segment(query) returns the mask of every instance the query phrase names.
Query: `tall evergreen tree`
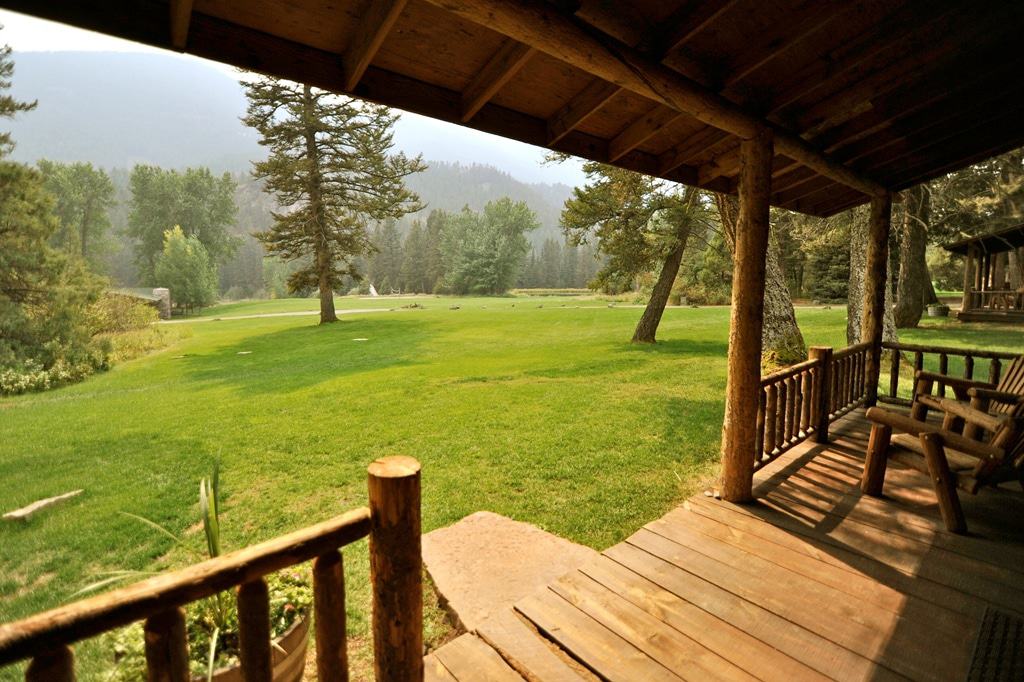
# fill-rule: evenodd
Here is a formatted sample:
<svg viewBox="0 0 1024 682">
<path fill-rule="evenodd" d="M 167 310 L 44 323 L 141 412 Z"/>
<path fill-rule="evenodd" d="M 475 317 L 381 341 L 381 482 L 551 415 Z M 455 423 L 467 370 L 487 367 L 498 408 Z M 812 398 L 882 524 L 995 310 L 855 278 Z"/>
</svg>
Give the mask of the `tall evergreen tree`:
<svg viewBox="0 0 1024 682">
<path fill-rule="evenodd" d="M 426 292 L 439 293 L 443 285 L 446 272 L 443 251 L 443 244 L 445 227 L 451 217 L 447 212 L 435 209 L 431 211 L 428 216 L 424 234 L 425 266 Z"/>
<path fill-rule="evenodd" d="M 11 88 L 14 71 L 14 63 L 11 57 L 12 48 L 8 45 L 3 45 L 0 49 L 0 117 L 11 119 L 18 113 L 33 110 L 37 105 L 36 101 L 29 102 L 17 100 L 8 92 Z M 0 131 L 0 159 L 12 151 L 14 144 L 9 131 Z"/>
<path fill-rule="evenodd" d="M 269 159 L 254 164 L 254 175 L 266 181 L 266 190 L 275 194 L 279 204 L 287 210 L 274 214 L 274 226 L 259 235 L 269 252 L 290 261 L 311 255 L 310 264 L 295 271 L 288 280 L 292 291 L 314 285 L 320 292 L 320 323 L 337 321 L 333 299 L 334 289 L 347 277 L 360 277 L 352 261 L 370 249 L 367 228 L 368 221 L 395 218 L 421 209 L 417 196 L 404 186 L 405 177 L 426 168 L 419 157 L 412 159 L 393 153 L 393 126 L 398 116 L 386 108 L 279 79 L 263 77 L 253 81 L 243 81 L 249 103 L 243 122 L 258 131 L 261 144 L 269 148 Z"/>
<path fill-rule="evenodd" d="M 429 293 L 432 289 L 433 283 L 429 283 L 426 275 L 427 259 L 427 253 L 424 229 L 421 221 L 415 219 L 406 237 L 402 247 L 402 256 L 401 275 L 402 289 L 414 293 Z"/>
<path fill-rule="evenodd" d="M 375 227 L 372 238 L 372 245 L 373 253 L 369 260 L 368 274 L 371 282 L 382 293 L 390 293 L 394 290 L 402 290 L 401 270 L 402 266 L 402 245 L 396 221 L 389 218 Z"/>
</svg>

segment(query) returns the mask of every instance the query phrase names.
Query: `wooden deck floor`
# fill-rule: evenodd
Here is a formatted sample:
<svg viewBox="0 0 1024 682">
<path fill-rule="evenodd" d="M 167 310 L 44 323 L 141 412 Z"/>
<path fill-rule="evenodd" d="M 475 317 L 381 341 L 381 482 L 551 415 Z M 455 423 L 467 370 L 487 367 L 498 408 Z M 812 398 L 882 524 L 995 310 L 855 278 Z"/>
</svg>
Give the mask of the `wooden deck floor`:
<svg viewBox="0 0 1024 682">
<path fill-rule="evenodd" d="M 944 532 L 926 476 L 891 466 L 884 500 L 861 496 L 858 485 L 868 428 L 860 410 L 833 425 L 833 443 L 824 447 L 806 441 L 758 473 L 755 483 L 756 504 L 739 506 L 698 495 L 604 552 L 596 562 L 570 573 L 474 633 L 466 634 L 427 657 L 427 680 L 623 680 L 890 680 L 964 680 L 983 615 L 989 605 L 1024 616 L 1024 496 L 1017 486 L 963 498 L 971 536 L 955 536 Z"/>
</svg>

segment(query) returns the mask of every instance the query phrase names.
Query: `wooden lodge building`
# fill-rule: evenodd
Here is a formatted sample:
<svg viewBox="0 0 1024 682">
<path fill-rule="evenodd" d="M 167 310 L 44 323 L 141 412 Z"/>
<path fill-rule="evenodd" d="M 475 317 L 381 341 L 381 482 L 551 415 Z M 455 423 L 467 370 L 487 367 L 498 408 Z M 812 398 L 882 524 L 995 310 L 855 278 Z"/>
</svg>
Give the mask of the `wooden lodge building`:
<svg viewBox="0 0 1024 682">
<path fill-rule="evenodd" d="M 1024 225 L 1017 225 L 1009 228 L 947 244 L 944 248 L 966 258 L 962 305 L 958 316 L 961 321 L 1024 322 L 1024 248 Z"/>
<path fill-rule="evenodd" d="M 971 535 L 946 531 L 930 478 L 892 463 L 882 498 L 860 493 L 868 426 L 863 409 L 883 398 L 902 400 L 900 356 L 883 372 L 882 324 L 892 194 L 1024 144 L 1024 79 L 1020 78 L 1024 4 L 1018 1 L 888 0 L 2 0 L 9 9 L 306 83 L 546 148 L 740 197 L 719 496 L 693 498 L 512 610 L 504 628 L 472 631 L 423 658 L 418 463 L 408 458 L 381 459 L 370 466 L 369 507 L 193 567 L 0 627 L 0 666 L 26 660 L 29 680 L 73 680 L 73 643 L 121 625 L 144 619 L 149 680 L 187 680 L 182 606 L 237 585 L 245 680 L 271 680 L 264 574 L 314 559 L 316 664 L 320 680 L 347 680 L 340 546 L 370 536 L 375 675 L 381 680 L 765 680 L 906 680 L 1023 679 L 1024 555 L 1021 491 L 1001 487 L 961 497 Z M 867 202 L 871 206 L 862 343 L 843 349 L 816 349 L 810 360 L 766 378 L 759 374 L 769 206 L 825 217 Z M 935 356 L 944 370 L 959 352 L 965 373 L 1000 381 L 1007 354 L 889 345 L 921 366 Z M 958 245 L 979 265 L 965 289 L 965 312 L 998 306 L 990 242 Z"/>
</svg>

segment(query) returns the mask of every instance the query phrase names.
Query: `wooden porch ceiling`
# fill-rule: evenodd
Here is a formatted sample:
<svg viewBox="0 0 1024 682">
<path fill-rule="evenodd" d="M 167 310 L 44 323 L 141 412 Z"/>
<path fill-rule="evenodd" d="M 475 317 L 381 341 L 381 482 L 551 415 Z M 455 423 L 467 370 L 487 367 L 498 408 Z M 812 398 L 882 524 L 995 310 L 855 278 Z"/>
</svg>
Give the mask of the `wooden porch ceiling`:
<svg viewBox="0 0 1024 682">
<path fill-rule="evenodd" d="M 320 86 L 533 144 L 717 191 L 735 192 L 739 169 L 739 136 L 747 136 L 751 125 L 768 125 L 776 131 L 772 204 L 816 215 L 829 215 L 866 201 L 873 187 L 901 189 L 1024 144 L 1024 87 L 1016 76 L 1021 58 L 1016 44 L 1024 26 L 1024 4 L 1011 2 L 980 5 L 949 0 L 771 0 L 515 0 L 289 0 L 0 0 L 11 9 Z"/>
</svg>

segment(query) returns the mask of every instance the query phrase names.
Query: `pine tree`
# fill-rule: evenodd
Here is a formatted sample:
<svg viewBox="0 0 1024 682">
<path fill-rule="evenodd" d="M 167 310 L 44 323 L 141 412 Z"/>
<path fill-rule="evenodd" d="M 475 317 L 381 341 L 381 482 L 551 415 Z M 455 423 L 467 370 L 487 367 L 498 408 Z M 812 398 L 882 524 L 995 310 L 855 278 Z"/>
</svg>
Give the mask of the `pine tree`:
<svg viewBox="0 0 1024 682">
<path fill-rule="evenodd" d="M 443 245 L 445 228 L 450 218 L 447 212 L 435 209 L 431 211 L 427 219 L 424 238 L 425 260 L 425 266 L 426 292 L 439 293 L 444 286 L 445 268 L 443 250 Z"/>
<path fill-rule="evenodd" d="M 14 71 L 14 63 L 11 57 L 12 48 L 7 44 L 0 48 L 0 117 L 7 118 L 13 118 L 16 114 L 34 109 L 37 105 L 37 101 L 27 102 L 17 100 L 7 92 L 11 88 Z M 14 146 L 10 132 L 0 131 L 0 159 L 11 152 Z"/>
<path fill-rule="evenodd" d="M 369 221 L 396 218 L 421 209 L 417 196 L 404 186 L 405 177 L 426 168 L 419 157 L 410 160 L 402 154 L 393 154 L 393 126 L 398 117 L 390 109 L 282 80 L 264 77 L 251 82 L 243 81 L 249 103 L 243 122 L 258 131 L 261 144 L 269 148 L 269 159 L 254 164 L 254 176 L 266 180 L 266 190 L 275 194 L 279 205 L 289 210 L 275 213 L 273 227 L 258 235 L 270 253 L 291 261 L 309 255 L 311 263 L 295 271 L 288 280 L 292 291 L 311 286 L 320 290 L 320 323 L 336 322 L 333 293 L 346 277 L 360 277 L 353 260 L 371 249 L 366 229 Z"/>
<path fill-rule="evenodd" d="M 415 220 L 412 224 L 402 247 L 402 259 L 401 274 L 402 290 L 414 293 L 426 293 L 432 290 L 432 283 L 428 283 L 426 275 L 427 256 L 424 229 L 421 221 Z"/>
<path fill-rule="evenodd" d="M 402 289 L 402 283 L 401 271 L 402 265 L 402 245 L 396 223 L 392 218 L 376 226 L 371 240 L 373 252 L 368 271 L 369 279 L 377 288 L 380 293 L 391 293 L 392 289 Z"/>
</svg>

